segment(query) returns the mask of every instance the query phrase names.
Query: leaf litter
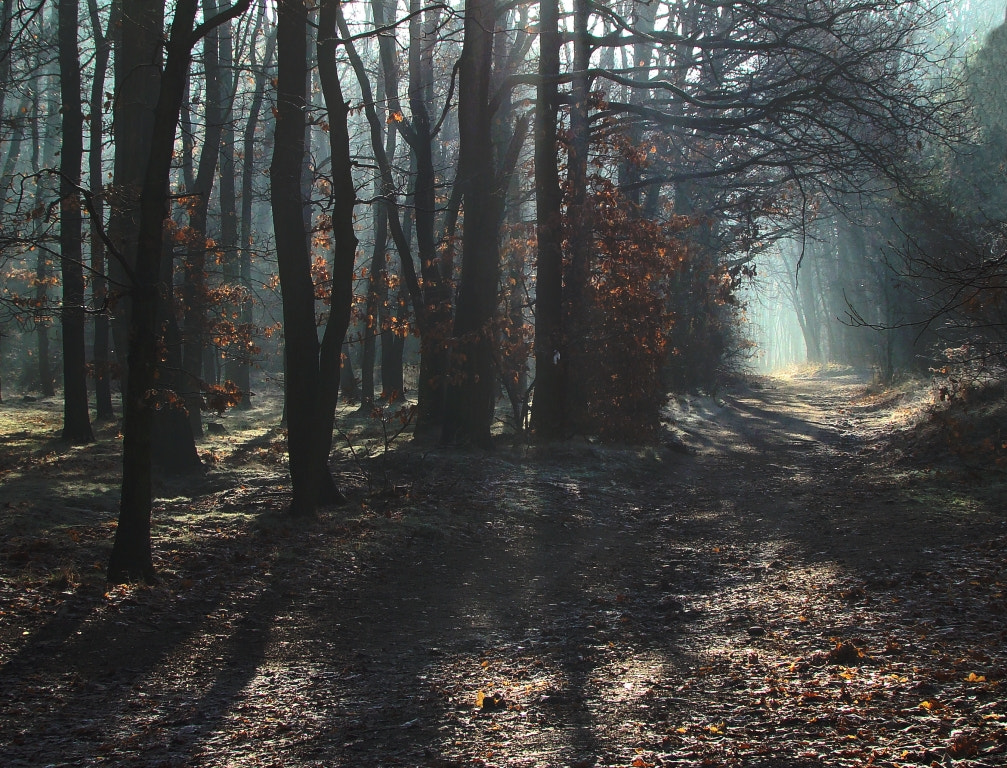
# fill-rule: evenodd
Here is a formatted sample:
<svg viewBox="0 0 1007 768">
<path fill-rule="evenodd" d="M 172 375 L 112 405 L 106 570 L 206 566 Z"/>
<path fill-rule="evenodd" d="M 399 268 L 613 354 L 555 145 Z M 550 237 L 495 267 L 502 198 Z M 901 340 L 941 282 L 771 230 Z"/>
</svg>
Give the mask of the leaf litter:
<svg viewBox="0 0 1007 768">
<path fill-rule="evenodd" d="M 155 550 L 162 579 L 156 586 L 105 587 L 102 570 L 113 531 L 116 488 L 107 446 L 64 455 L 40 422 L 29 425 L 36 442 L 12 429 L 28 460 L 5 462 L 4 534 L 0 549 L 0 738 L 4 765 L 229 766 L 852 766 L 1001 766 L 1007 763 L 1007 617 L 1004 509 L 993 486 L 975 487 L 938 468 L 887 461 L 900 398 L 883 399 L 847 374 L 739 385 L 720 400 L 673 404 L 667 415 L 676 443 L 648 451 L 580 443 L 557 447 L 509 447 L 479 457 L 403 444 L 379 460 L 401 493 L 375 494 L 365 476 L 368 460 L 344 459 L 350 503 L 300 525 L 281 515 L 289 490 L 270 429 L 207 441 L 216 463 L 196 482 L 163 481 L 155 515 Z"/>
</svg>

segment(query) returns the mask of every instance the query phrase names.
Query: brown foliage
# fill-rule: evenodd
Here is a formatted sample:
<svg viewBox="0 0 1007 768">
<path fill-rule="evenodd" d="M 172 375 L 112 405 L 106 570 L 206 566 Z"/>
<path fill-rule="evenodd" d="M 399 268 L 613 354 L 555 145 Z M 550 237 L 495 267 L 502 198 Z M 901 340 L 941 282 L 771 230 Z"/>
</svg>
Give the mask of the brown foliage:
<svg viewBox="0 0 1007 768">
<path fill-rule="evenodd" d="M 586 346 L 589 357 L 589 409 L 597 424 L 598 435 L 605 441 L 651 442 L 656 438 L 665 391 L 661 375 L 674 318 L 668 301 L 671 282 L 686 262 L 689 253 L 677 236 L 689 223 L 680 216 L 663 223 L 641 219 L 630 203 L 620 196 L 611 182 L 596 179 L 594 193 L 595 227 L 595 261 L 588 289 L 589 316 Z"/>
</svg>

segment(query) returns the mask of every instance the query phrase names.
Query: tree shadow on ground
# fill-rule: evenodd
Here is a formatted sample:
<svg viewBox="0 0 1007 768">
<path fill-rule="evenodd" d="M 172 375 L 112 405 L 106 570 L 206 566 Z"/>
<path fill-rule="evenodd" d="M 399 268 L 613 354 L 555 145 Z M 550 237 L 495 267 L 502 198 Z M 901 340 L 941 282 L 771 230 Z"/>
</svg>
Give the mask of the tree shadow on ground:
<svg viewBox="0 0 1007 768">
<path fill-rule="evenodd" d="M 204 583 L 199 593 L 180 594 L 162 583 L 153 587 L 114 587 L 102 597 L 93 584 L 78 590 L 48 621 L 34 629 L 31 638 L 0 667 L 4 702 L 2 721 L 6 733 L 5 766 L 49 764 L 56 756 L 77 765 L 112 764 L 153 765 L 177 752 L 178 744 L 162 732 L 164 722 L 184 726 L 201 714 L 195 692 L 201 681 L 176 678 L 160 687 L 155 682 L 176 664 L 182 675 L 196 664 L 218 665 L 229 686 L 240 686 L 249 664 L 254 669 L 262 655 L 262 636 L 266 634 L 281 595 L 275 579 L 254 583 L 251 579 L 242 583 Z M 223 614 L 240 616 L 234 627 L 240 630 L 241 664 L 232 663 L 225 643 L 217 647 L 214 659 L 184 657 L 199 637 L 216 632 Z M 184 573 L 197 570 L 193 561 L 214 556 L 204 551 L 178 557 L 173 565 Z M 47 712 L 41 728 L 27 717 L 32 712 Z"/>
<path fill-rule="evenodd" d="M 724 412 L 704 427 L 710 451 L 695 457 L 595 446 L 473 457 L 431 450 L 395 461 L 409 497 L 382 500 L 356 493 L 349 512 L 330 513 L 300 529 L 281 522 L 213 532 L 213 519 L 171 566 L 173 587 L 162 594 L 127 592 L 82 615 L 53 618 L 1 672 L 7 693 L 2 730 L 22 734 L 10 751 L 16 766 L 63 760 L 120 765 L 210 765 L 589 766 L 734 764 L 767 768 L 844 765 L 870 754 L 926 764 L 950 754 L 948 722 L 956 722 L 978 746 L 1004 742 L 991 714 L 1002 715 L 992 673 L 1001 658 L 982 644 L 1006 629 L 1001 612 L 979 620 L 966 601 L 994 601 L 995 569 L 976 552 L 961 552 L 970 532 L 994 529 L 991 510 L 934 512 L 912 501 L 900 485 L 858 460 L 855 443 L 832 419 L 857 384 L 843 384 L 821 396 L 803 387 L 730 394 Z M 211 495 L 222 508 L 255 509 L 266 486 Z M 40 739 L 28 739 L 32 711 L 48 711 Z M 942 712 L 919 708 L 920 700 L 939 702 Z M 158 543 L 165 559 L 173 557 L 167 537 Z"/>
<path fill-rule="evenodd" d="M 927 623 L 928 605 L 903 600 L 919 588 L 903 571 L 918 560 L 894 545 L 907 535 L 881 518 L 894 505 L 902 522 L 923 523 L 897 489 L 859 471 L 848 440 L 818 414 L 802 415 L 799 403 L 745 400 L 732 401 L 718 458 L 704 465 L 666 460 L 664 478 L 643 482 L 655 465 L 629 470 L 614 483 L 604 478 L 613 468 L 483 461 L 485 474 L 463 470 L 470 497 L 449 495 L 473 531 L 469 538 L 415 558 L 407 549 L 386 565 L 384 581 L 365 583 L 363 593 L 326 603 L 315 614 L 345 617 L 318 663 L 339 666 L 355 653 L 351 674 L 332 682 L 334 696 L 347 706 L 311 739 L 310 752 L 340 766 L 372 761 L 392 765 L 526 764 L 530 765 L 631 764 L 635 750 L 675 748 L 678 731 L 725 739 L 719 718 L 729 711 L 730 728 L 772 732 L 744 765 L 798 766 L 823 765 L 822 756 L 802 757 L 812 746 L 833 748 L 847 738 L 854 699 L 841 687 L 830 695 L 808 694 L 797 703 L 822 700 L 823 713 L 779 719 L 765 702 L 784 695 L 760 682 L 780 675 L 763 655 L 783 657 L 796 678 L 843 686 L 844 664 L 890 665 L 901 672 L 922 659 L 899 644 Z M 872 678 L 862 683 L 867 694 L 915 706 L 921 694 L 910 684 L 892 686 Z M 635 721 L 644 720 L 662 736 L 648 740 L 630 732 Z M 741 715 L 730 707 L 738 696 L 763 705 Z M 860 704 L 872 720 L 887 722 L 890 710 Z M 709 703 L 682 688 L 697 687 L 711 679 Z M 933 545 L 933 530 L 923 530 L 917 542 Z M 834 532 L 821 529 L 820 519 L 841 524 Z M 327 624 L 319 620 L 309 634 L 325 633 Z M 704 753 L 693 745 L 689 759 L 700 760 Z M 821 600 L 802 593 L 822 589 Z M 750 454 L 754 466 L 738 470 Z M 736 743 L 751 750 L 744 733 Z"/>
</svg>

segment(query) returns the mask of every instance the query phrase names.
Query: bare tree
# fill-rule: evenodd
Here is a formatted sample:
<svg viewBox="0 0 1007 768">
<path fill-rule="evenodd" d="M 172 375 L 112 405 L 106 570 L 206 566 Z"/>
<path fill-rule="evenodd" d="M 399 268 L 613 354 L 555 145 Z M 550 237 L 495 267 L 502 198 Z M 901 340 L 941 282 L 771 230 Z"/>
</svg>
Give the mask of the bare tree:
<svg viewBox="0 0 1007 768">
<path fill-rule="evenodd" d="M 535 135 L 535 164 L 537 235 L 537 261 L 535 349 L 536 377 L 532 425 L 538 438 L 544 440 L 563 438 L 567 432 L 565 395 L 566 391 L 566 361 L 564 355 L 562 221 L 561 217 L 562 195 L 559 178 L 557 125 L 559 106 L 558 82 L 560 69 L 559 0 L 543 0 L 540 7 L 539 79 L 536 106 Z"/>
<path fill-rule="evenodd" d="M 84 320 L 85 320 L 81 201 L 80 197 L 83 153 L 83 139 L 82 86 L 77 44 L 79 17 L 79 0 L 60 0 L 58 8 L 59 23 L 58 27 L 62 126 L 62 142 L 60 160 L 60 258 L 63 292 L 62 317 L 64 406 L 63 437 L 75 443 L 85 443 L 94 441 L 88 408 L 86 378 Z"/>
<path fill-rule="evenodd" d="M 103 119 L 106 77 L 111 51 L 110 33 L 119 21 L 110 13 L 107 30 L 103 30 L 97 0 L 88 0 L 90 26 L 95 43 L 95 56 L 88 104 L 90 113 L 88 159 L 88 183 L 91 197 L 90 212 L 90 239 L 92 302 L 96 310 L 93 348 L 96 412 L 97 419 L 113 418 L 110 364 L 110 331 L 108 307 L 108 286 L 106 274 L 106 247 L 103 239 L 105 223 L 103 150 L 104 130 Z M 120 7 L 113 3 L 112 10 L 117 11 Z"/>
<path fill-rule="evenodd" d="M 151 504 L 151 441 L 155 403 L 151 402 L 149 394 L 155 387 L 158 333 L 157 322 L 160 295 L 164 289 L 161 271 L 163 230 L 167 207 L 168 185 L 177 126 L 194 45 L 216 26 L 244 12 L 252 0 L 242 0 L 195 26 L 198 0 L 178 0 L 166 44 L 166 58 L 159 85 L 153 132 L 150 139 L 147 168 L 140 197 L 140 235 L 134 265 L 128 266 L 132 297 L 129 328 L 129 372 L 124 402 L 123 439 L 123 473 L 119 520 L 106 575 L 111 583 L 155 579 L 150 540 Z"/>
</svg>

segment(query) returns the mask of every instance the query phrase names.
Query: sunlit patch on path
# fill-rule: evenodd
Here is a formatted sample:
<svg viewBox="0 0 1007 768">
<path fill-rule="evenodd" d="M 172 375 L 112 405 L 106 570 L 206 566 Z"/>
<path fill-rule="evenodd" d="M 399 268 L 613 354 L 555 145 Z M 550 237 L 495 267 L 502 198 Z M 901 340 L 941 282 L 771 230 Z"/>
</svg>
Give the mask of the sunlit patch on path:
<svg viewBox="0 0 1007 768">
<path fill-rule="evenodd" d="M 99 573 L 113 508 L 41 524 L 37 497 L 11 498 L 11 534 L 3 546 L 0 639 L 0 724 L 6 765 L 321 766 L 789 766 L 1001 766 L 1007 759 L 1005 547 L 1007 528 L 994 500 L 959 485 L 913 482 L 881 461 L 882 443 L 913 403 L 870 393 L 860 378 L 841 376 L 773 380 L 669 407 L 667 445 L 643 449 L 577 443 L 480 455 L 400 448 L 395 494 L 374 494 L 359 483 L 347 508 L 328 510 L 315 523 L 295 525 L 281 515 L 287 489 L 268 430 L 224 450 L 194 495 L 167 484 L 158 505 L 155 543 L 162 584 L 106 590 Z M 88 459 L 85 454 L 52 458 L 53 467 Z"/>
</svg>

